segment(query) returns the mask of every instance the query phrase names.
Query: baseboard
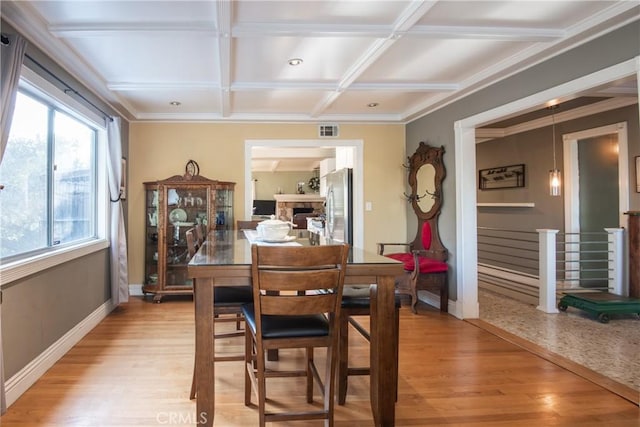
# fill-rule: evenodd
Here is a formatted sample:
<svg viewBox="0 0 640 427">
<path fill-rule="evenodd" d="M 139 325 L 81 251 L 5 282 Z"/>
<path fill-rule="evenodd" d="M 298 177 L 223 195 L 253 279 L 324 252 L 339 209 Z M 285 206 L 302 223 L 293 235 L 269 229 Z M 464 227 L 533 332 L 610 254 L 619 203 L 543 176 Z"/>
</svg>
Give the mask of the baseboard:
<svg viewBox="0 0 640 427">
<path fill-rule="evenodd" d="M 143 296 L 144 294 L 142 291 L 143 284 L 129 284 L 129 295 L 132 296 Z"/>
<path fill-rule="evenodd" d="M 114 308 L 110 299 L 108 300 L 64 335 L 28 364 L 5 382 L 7 408 L 11 405 L 25 392 L 49 369 L 88 333 L 104 319 Z"/>
<path fill-rule="evenodd" d="M 480 275 L 484 274 L 488 276 L 492 276 L 498 278 L 511 282 L 517 283 L 534 288 L 539 288 L 539 277 L 522 272 L 486 264 L 478 263 L 478 274 Z"/>
<path fill-rule="evenodd" d="M 434 293 L 424 290 L 418 290 L 417 292 L 418 300 L 439 309 L 440 307 L 440 296 Z M 461 318 L 461 314 L 458 313 L 458 309 L 456 301 L 448 300 L 448 308 L 447 312 L 452 315 L 456 317 Z"/>
<path fill-rule="evenodd" d="M 424 290 L 418 290 L 417 292 L 418 300 L 439 309 L 440 307 L 440 297 L 437 295 L 428 291 Z"/>
<path fill-rule="evenodd" d="M 539 305 L 539 277 L 525 273 L 494 266 L 478 263 L 478 288 L 488 290 L 528 304 Z"/>
</svg>

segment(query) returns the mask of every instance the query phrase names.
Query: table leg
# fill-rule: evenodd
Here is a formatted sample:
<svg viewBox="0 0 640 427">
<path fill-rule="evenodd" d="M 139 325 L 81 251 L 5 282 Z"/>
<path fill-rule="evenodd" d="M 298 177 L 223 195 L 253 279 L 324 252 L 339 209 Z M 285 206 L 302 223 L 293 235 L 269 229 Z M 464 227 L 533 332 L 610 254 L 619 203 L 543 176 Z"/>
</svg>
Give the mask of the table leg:
<svg viewBox="0 0 640 427">
<path fill-rule="evenodd" d="M 396 361 L 396 354 L 398 346 L 398 331 L 395 320 L 395 285 L 393 276 L 378 276 L 377 285 L 371 286 L 371 322 L 370 363 L 371 403 L 375 426 L 384 427 L 391 427 L 395 425 L 395 405 L 397 390 L 398 367 Z"/>
<path fill-rule="evenodd" d="M 195 307 L 195 335 L 196 367 L 196 393 L 197 423 L 210 427 L 213 425 L 215 404 L 214 395 L 215 376 L 213 359 L 214 339 L 214 311 L 213 307 L 214 289 L 214 278 L 199 278 L 194 280 L 195 291 L 194 295 Z"/>
</svg>

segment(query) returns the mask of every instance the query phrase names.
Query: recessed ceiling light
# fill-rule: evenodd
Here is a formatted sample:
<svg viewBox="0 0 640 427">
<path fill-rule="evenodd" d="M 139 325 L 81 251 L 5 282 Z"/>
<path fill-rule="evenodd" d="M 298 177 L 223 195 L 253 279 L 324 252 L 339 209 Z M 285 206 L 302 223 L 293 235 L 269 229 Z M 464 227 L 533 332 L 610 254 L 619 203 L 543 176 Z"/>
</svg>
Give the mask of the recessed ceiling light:
<svg viewBox="0 0 640 427">
<path fill-rule="evenodd" d="M 170 105 L 175 106 L 180 106 L 181 104 L 181 102 L 177 101 L 172 101 L 171 100 Z"/>
<path fill-rule="evenodd" d="M 369 106 L 367 107 L 373 108 L 378 106 L 379 104 L 380 103 L 373 102 L 366 105 Z"/>
<path fill-rule="evenodd" d="M 289 65 L 293 66 L 297 66 L 303 63 L 303 60 L 299 58 L 293 58 L 288 61 Z"/>
</svg>

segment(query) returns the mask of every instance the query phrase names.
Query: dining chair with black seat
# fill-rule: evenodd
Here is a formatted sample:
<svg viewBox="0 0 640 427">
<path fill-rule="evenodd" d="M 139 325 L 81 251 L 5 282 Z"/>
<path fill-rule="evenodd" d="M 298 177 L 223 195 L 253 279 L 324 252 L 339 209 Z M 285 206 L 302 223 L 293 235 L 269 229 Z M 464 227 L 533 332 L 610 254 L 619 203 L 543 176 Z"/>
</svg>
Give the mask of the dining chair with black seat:
<svg viewBox="0 0 640 427">
<path fill-rule="evenodd" d="M 214 323 L 231 322 L 235 322 L 235 330 L 215 334 L 215 339 L 220 339 L 244 336 L 244 331 L 242 327 L 243 318 L 241 308 L 244 304 L 251 303 L 253 299 L 253 294 L 251 286 L 216 286 L 214 290 Z M 199 247 L 195 229 L 189 229 L 186 233 L 186 237 L 189 255 L 189 259 L 193 257 Z M 235 354 L 214 355 L 214 362 L 233 361 L 244 361 L 244 353 L 237 353 Z M 196 370 L 194 361 L 194 367 L 190 392 L 190 399 L 195 399 L 196 395 Z"/>
<path fill-rule="evenodd" d="M 370 375 L 370 367 L 349 367 L 349 336 L 350 324 L 366 341 L 370 342 L 370 332 L 357 321 L 356 316 L 370 316 L 371 312 L 370 285 L 345 286 L 341 305 L 339 351 L 339 358 L 337 374 L 338 385 L 337 386 L 338 404 L 345 405 L 348 386 L 348 377 L 353 376 Z M 400 297 L 396 295 L 395 304 L 395 315 L 393 324 L 389 325 L 395 328 L 396 334 L 399 329 L 399 312 L 401 305 Z M 395 347 L 395 366 L 397 371 L 399 351 L 398 346 Z"/>
<path fill-rule="evenodd" d="M 253 244 L 252 249 L 252 278 L 255 302 L 242 308 L 246 320 L 245 335 L 245 405 L 250 406 L 252 389 L 257 393 L 260 426 L 272 421 L 324 420 L 325 426 L 333 426 L 336 374 L 338 352 L 339 322 L 346 265 L 349 248 L 348 244 L 321 246 L 266 246 Z M 323 405 L 322 410 L 315 406 L 306 410 L 266 412 L 267 390 L 266 379 L 276 377 L 306 377 L 306 401 L 312 404 L 314 379 L 323 395 Z M 265 358 L 268 350 L 297 349 L 305 350 L 305 365 L 303 369 L 281 370 L 267 369 Z M 323 380 L 314 361 L 314 348 L 326 348 L 326 362 Z M 268 401 L 275 401 L 274 396 L 270 396 Z M 275 410 L 277 405 L 269 408 Z M 289 400 L 290 395 L 284 397 Z"/>
</svg>

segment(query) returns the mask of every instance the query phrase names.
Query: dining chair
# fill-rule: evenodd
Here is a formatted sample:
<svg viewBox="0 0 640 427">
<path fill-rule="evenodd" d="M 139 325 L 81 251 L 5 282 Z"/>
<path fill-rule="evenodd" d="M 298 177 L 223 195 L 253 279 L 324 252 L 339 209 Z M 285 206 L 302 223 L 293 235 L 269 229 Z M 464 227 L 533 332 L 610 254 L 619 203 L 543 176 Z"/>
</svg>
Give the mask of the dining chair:
<svg viewBox="0 0 640 427">
<path fill-rule="evenodd" d="M 251 286 L 216 286 L 214 289 L 214 330 L 215 328 L 215 323 L 232 322 L 236 324 L 235 330 L 221 333 L 216 333 L 214 339 L 220 339 L 245 336 L 241 326 L 243 318 L 241 308 L 244 304 L 251 303 L 253 299 L 253 294 Z M 194 229 L 188 229 L 186 235 L 189 257 L 193 257 L 199 247 Z M 233 361 L 244 361 L 244 353 L 238 353 L 236 354 L 214 355 L 214 362 Z M 195 358 L 190 393 L 190 399 L 195 399 L 196 395 L 196 381 Z"/>
<path fill-rule="evenodd" d="M 201 246 L 202 244 L 206 238 L 206 227 L 204 224 L 200 223 L 194 226 L 195 231 L 196 239 L 198 246 Z"/>
<path fill-rule="evenodd" d="M 333 426 L 336 373 L 338 352 L 339 322 L 346 265 L 349 248 L 348 244 L 323 246 L 264 246 L 253 244 L 252 249 L 252 275 L 254 303 L 242 307 L 246 321 L 245 334 L 245 405 L 250 406 L 252 387 L 257 395 L 260 427 L 272 421 L 324 420 L 325 426 Z M 323 408 L 311 407 L 307 410 L 285 411 L 275 412 L 277 405 L 273 405 L 274 412 L 266 412 L 267 392 L 266 379 L 275 377 L 306 377 L 306 401 L 312 404 L 314 379 L 323 395 Z M 292 349 L 305 349 L 305 369 L 283 370 L 266 369 L 265 359 L 267 350 Z M 326 348 L 326 361 L 323 380 L 314 361 L 314 348 Z M 276 400 L 271 396 L 270 401 Z"/>
<path fill-rule="evenodd" d="M 370 342 L 370 332 L 353 317 L 358 316 L 370 316 L 371 312 L 370 285 L 356 285 L 354 286 L 345 286 L 341 304 L 340 322 L 339 355 L 337 373 L 337 400 L 339 405 L 345 405 L 348 386 L 348 377 L 353 376 L 370 375 L 370 367 L 349 367 L 349 336 L 350 324 L 366 341 Z M 399 312 L 401 305 L 400 297 L 396 294 L 395 301 L 395 313 L 393 326 L 397 333 L 399 330 Z M 399 351 L 398 346 L 395 347 L 395 368 L 397 372 Z"/>
<path fill-rule="evenodd" d="M 201 244 L 198 239 L 196 233 L 195 227 L 188 229 L 185 233 L 185 237 L 187 244 L 187 248 L 188 256 L 187 260 L 190 260 L 196 253 Z"/>
</svg>

